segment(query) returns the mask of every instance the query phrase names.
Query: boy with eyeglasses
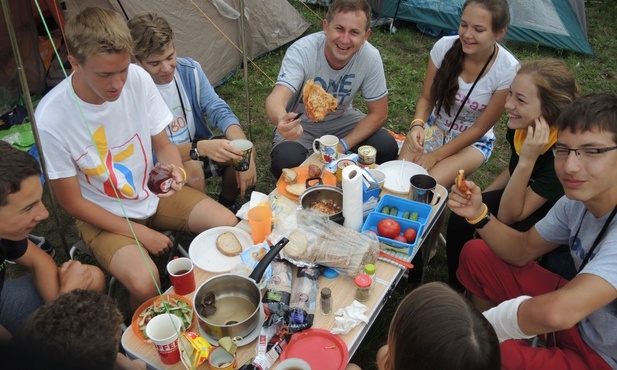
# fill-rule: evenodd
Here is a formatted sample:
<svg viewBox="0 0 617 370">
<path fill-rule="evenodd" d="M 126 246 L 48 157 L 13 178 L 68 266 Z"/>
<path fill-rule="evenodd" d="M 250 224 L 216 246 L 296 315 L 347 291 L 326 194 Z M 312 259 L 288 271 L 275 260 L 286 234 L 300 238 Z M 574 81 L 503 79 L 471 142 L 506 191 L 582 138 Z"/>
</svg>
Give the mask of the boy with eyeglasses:
<svg viewBox="0 0 617 370">
<path fill-rule="evenodd" d="M 617 156 L 617 96 L 610 94 L 593 94 L 575 100 L 560 116 L 556 123 L 558 130 L 558 139 L 555 145 L 555 170 L 567 196 L 560 199 L 544 218 L 527 232 L 515 231 L 491 216 L 481 199 L 481 189 L 470 181 L 466 181 L 472 193 L 467 196 L 454 185 L 448 203 L 451 210 L 474 225 L 482 238 L 468 242 L 462 252 L 457 276 L 471 294 L 471 300 L 478 309 L 482 310 L 497 332 L 501 345 L 502 369 L 617 369 L 617 221 L 614 217 L 617 212 L 617 172 L 614 168 Z M 569 244 L 573 263 L 579 273 L 570 281 L 540 267 L 535 260 L 561 244 Z M 544 342 L 547 348 L 538 348 L 532 345 L 535 341 L 522 340 L 537 336 Z"/>
</svg>

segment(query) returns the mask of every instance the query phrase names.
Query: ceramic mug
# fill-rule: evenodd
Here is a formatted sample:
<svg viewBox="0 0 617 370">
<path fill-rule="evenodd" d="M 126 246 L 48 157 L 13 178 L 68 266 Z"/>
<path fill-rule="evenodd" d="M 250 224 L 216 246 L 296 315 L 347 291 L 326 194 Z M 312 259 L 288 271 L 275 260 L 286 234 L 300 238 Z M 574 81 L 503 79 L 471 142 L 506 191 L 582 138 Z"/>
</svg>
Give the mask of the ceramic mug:
<svg viewBox="0 0 617 370">
<path fill-rule="evenodd" d="M 313 149 L 315 153 L 319 153 L 321 163 L 329 163 L 333 161 L 338 159 L 338 148 L 339 140 L 337 136 L 331 135 L 324 135 L 313 141 Z M 317 144 L 320 144 L 318 149 Z"/>
<path fill-rule="evenodd" d="M 434 191 L 437 185 L 437 181 L 432 177 L 428 175 L 420 174 L 416 174 L 410 178 L 410 188 L 409 199 L 422 203 L 433 205 L 439 202 L 441 196 Z"/>
</svg>

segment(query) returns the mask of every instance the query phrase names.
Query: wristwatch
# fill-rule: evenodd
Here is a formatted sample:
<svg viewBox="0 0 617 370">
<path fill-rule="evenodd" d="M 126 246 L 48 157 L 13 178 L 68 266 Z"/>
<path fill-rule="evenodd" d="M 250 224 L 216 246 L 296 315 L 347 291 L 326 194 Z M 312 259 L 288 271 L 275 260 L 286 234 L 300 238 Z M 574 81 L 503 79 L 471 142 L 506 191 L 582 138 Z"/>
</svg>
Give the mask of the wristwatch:
<svg viewBox="0 0 617 370">
<path fill-rule="evenodd" d="M 484 227 L 491 219 L 491 215 L 490 210 L 481 220 L 474 224 L 471 225 L 476 229 L 480 229 Z"/>
<path fill-rule="evenodd" d="M 198 140 L 194 140 L 192 143 L 192 145 L 190 151 L 190 156 L 191 160 L 200 160 L 200 154 L 197 148 Z"/>
</svg>

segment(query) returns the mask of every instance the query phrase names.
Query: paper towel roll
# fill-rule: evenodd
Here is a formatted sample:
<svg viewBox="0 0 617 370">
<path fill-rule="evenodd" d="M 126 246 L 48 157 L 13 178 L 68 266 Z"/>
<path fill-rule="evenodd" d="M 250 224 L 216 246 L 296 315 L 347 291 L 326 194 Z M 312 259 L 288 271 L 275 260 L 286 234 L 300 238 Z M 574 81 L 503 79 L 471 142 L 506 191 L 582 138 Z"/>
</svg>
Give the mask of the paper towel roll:
<svg viewBox="0 0 617 370">
<path fill-rule="evenodd" d="M 361 168 L 355 165 L 349 165 L 343 169 L 342 174 L 343 206 L 344 226 L 357 231 L 361 231 L 363 220 L 363 200 L 362 177 Z"/>
</svg>

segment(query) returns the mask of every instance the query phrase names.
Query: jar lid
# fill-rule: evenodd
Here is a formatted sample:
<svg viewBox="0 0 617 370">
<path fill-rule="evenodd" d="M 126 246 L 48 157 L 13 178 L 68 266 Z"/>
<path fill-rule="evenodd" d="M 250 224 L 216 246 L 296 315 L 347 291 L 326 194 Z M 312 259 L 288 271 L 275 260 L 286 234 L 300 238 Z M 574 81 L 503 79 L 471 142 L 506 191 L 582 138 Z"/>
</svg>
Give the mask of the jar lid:
<svg viewBox="0 0 617 370">
<path fill-rule="evenodd" d="M 375 273 L 376 269 L 374 264 L 366 264 L 365 267 L 365 272 L 370 275 L 373 275 Z"/>
<path fill-rule="evenodd" d="M 321 297 L 323 298 L 327 298 L 331 297 L 331 289 L 329 288 L 322 288 L 321 293 Z"/>
<path fill-rule="evenodd" d="M 323 276 L 329 279 L 331 279 L 335 278 L 340 274 L 334 269 L 330 268 L 326 268 L 323 272 Z"/>
<path fill-rule="evenodd" d="M 362 288 L 366 288 L 370 287 L 372 279 L 369 275 L 365 274 L 362 273 L 357 275 L 354 280 L 357 287 Z"/>
</svg>

